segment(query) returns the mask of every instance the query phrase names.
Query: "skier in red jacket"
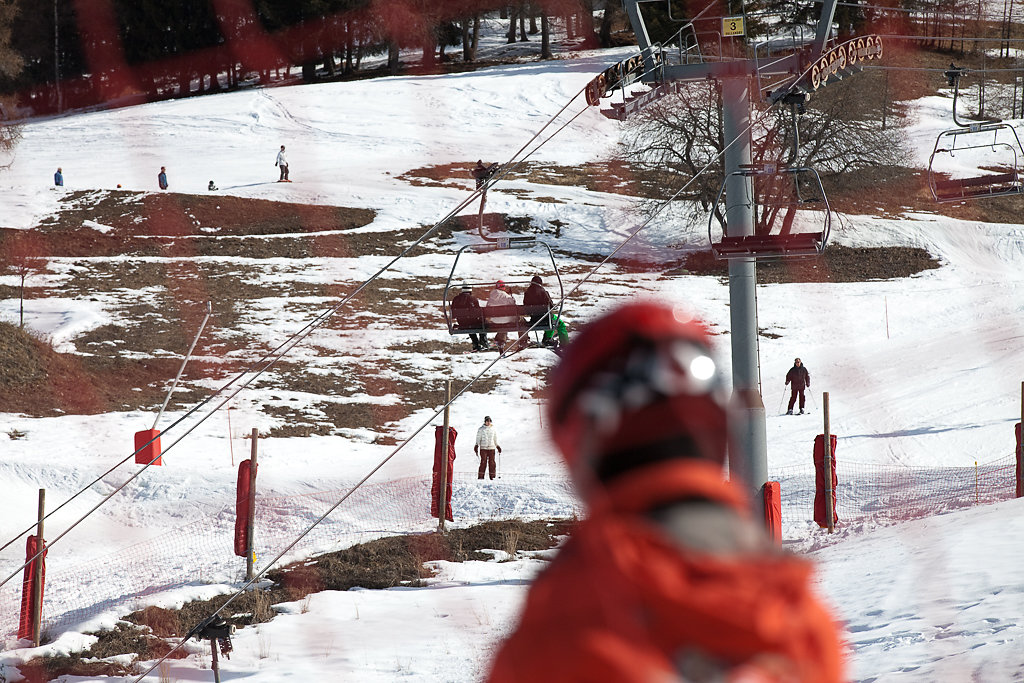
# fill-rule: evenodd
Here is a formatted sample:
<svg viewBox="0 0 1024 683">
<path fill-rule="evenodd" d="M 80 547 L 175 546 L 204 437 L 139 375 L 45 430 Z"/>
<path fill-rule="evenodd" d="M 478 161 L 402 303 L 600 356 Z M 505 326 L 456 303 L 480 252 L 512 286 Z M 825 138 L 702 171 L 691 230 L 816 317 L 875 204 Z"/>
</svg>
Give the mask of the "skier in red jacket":
<svg viewBox="0 0 1024 683">
<path fill-rule="evenodd" d="M 517 628 L 498 652 L 488 679 L 493 683 L 551 681 L 606 681 L 646 683 L 653 681 L 838 681 L 843 679 L 843 657 L 837 626 L 811 590 L 811 565 L 770 543 L 762 525 L 752 520 L 743 491 L 723 478 L 727 428 L 722 387 L 705 328 L 674 309 L 654 304 L 629 304 L 583 328 L 552 374 L 548 411 L 554 439 L 589 510 L 550 565 L 533 583 Z"/>
</svg>

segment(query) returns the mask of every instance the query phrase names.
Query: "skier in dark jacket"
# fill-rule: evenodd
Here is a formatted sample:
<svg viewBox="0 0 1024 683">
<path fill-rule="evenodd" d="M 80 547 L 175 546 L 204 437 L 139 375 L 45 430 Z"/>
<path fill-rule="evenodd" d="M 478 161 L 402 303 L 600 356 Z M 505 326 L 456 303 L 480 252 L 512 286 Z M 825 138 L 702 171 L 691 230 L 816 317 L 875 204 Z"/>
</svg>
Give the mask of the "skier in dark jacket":
<svg viewBox="0 0 1024 683">
<path fill-rule="evenodd" d="M 530 316 L 529 324 L 530 328 L 539 321 L 543 320 L 545 329 L 551 327 L 549 316 L 553 307 L 553 302 L 549 294 L 543 286 L 543 281 L 539 275 L 534 275 L 530 284 L 524 293 L 523 302 L 526 314 Z"/>
<path fill-rule="evenodd" d="M 166 172 L 166 168 L 162 166 L 158 175 L 158 185 L 160 189 L 165 190 L 169 188 L 168 181 Z"/>
<path fill-rule="evenodd" d="M 60 187 L 64 186 L 64 181 L 62 173 L 62 168 L 58 167 L 54 175 L 54 185 Z"/>
<path fill-rule="evenodd" d="M 791 397 L 788 406 L 787 414 L 793 414 L 793 409 L 799 395 L 799 414 L 804 414 L 805 398 L 804 390 L 810 386 L 810 377 L 809 372 L 802 364 L 800 358 L 794 359 L 794 365 L 787 374 L 786 379 L 786 384 L 791 386 Z"/>
<path fill-rule="evenodd" d="M 472 288 L 468 286 L 463 286 L 460 293 L 451 302 L 451 310 L 457 324 L 457 328 L 472 329 L 483 329 L 484 325 L 481 306 L 476 298 L 472 293 Z M 475 350 L 486 350 L 488 346 L 486 332 L 468 333 Z"/>
<path fill-rule="evenodd" d="M 498 165 L 497 163 L 493 163 L 488 166 L 484 166 L 482 160 L 478 160 L 475 166 L 472 170 L 472 174 L 476 182 L 476 188 L 479 189 L 485 185 L 487 180 L 491 177 L 496 170 Z"/>
</svg>

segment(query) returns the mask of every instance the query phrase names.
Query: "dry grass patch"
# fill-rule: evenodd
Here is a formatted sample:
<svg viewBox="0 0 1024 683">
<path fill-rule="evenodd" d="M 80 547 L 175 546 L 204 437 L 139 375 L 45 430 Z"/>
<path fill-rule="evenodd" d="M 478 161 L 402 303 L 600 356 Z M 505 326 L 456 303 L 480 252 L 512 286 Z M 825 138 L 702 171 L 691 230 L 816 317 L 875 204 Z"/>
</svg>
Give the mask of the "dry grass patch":
<svg viewBox="0 0 1024 683">
<path fill-rule="evenodd" d="M 937 268 L 941 264 L 924 249 L 913 247 L 852 248 L 839 245 L 832 245 L 827 247 L 822 255 L 814 257 L 783 259 L 772 261 L 759 261 L 757 265 L 757 278 L 759 283 L 828 282 L 858 282 L 909 277 L 925 270 Z M 684 259 L 681 269 L 670 270 L 665 275 L 672 276 L 684 273 L 726 277 L 728 273 L 728 262 L 716 260 L 709 250 L 691 254 Z"/>
<path fill-rule="evenodd" d="M 591 162 L 576 166 L 564 166 L 534 162 L 519 165 L 504 176 L 504 180 L 524 180 L 532 183 L 558 186 L 581 187 L 594 191 L 642 197 L 657 197 L 663 195 L 669 178 L 673 175 L 636 166 L 624 161 L 615 160 L 604 162 Z M 475 161 L 424 167 L 410 170 L 396 177 L 413 185 L 456 188 L 473 187 L 465 182 L 453 182 L 453 179 L 471 181 Z M 499 184 L 496 191 L 528 196 L 531 192 L 523 190 L 512 191 L 504 188 Z M 552 202 L 562 201 L 544 196 L 543 201 Z"/>
<path fill-rule="evenodd" d="M 0 320 L 0 388 L 12 388 L 37 383 L 45 378 L 45 370 L 42 358 L 46 353 L 48 346 L 15 325 Z"/>
<path fill-rule="evenodd" d="M 6 411 L 38 416 L 60 415 L 64 413 L 91 414 L 136 408 L 162 401 L 163 381 L 176 373 L 176 361 L 164 359 L 143 360 L 59 354 L 48 345 L 7 323 L 0 323 L 0 403 Z"/>
</svg>

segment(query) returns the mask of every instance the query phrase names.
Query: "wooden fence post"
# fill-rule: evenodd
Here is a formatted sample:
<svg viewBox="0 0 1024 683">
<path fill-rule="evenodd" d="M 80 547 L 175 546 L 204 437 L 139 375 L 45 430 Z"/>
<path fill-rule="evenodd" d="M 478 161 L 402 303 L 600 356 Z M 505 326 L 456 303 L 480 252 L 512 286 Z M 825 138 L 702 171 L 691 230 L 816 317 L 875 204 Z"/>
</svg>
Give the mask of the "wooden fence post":
<svg viewBox="0 0 1024 683">
<path fill-rule="evenodd" d="M 45 554 L 44 537 L 45 489 L 40 488 L 38 494 L 37 540 L 38 556 L 34 561 L 35 565 L 35 581 L 33 585 L 33 643 L 36 648 L 40 645 L 41 637 L 41 623 L 43 580 L 43 570 Z"/>
<path fill-rule="evenodd" d="M 252 581 L 254 574 L 254 525 L 256 484 L 258 437 L 258 428 L 252 428 L 251 435 L 251 450 L 249 474 L 248 513 L 246 534 L 247 544 L 247 565 L 246 580 Z"/>
<path fill-rule="evenodd" d="M 832 474 L 833 469 L 831 446 L 829 400 L 829 393 L 824 391 L 822 403 L 823 409 L 824 450 L 825 502 L 825 508 L 828 533 L 834 533 L 834 512 Z"/>
<path fill-rule="evenodd" d="M 445 531 L 447 498 L 446 494 L 448 474 L 449 426 L 452 381 L 448 380 L 446 384 L 445 402 L 443 422 L 443 433 L 440 465 L 441 471 L 438 514 L 439 520 L 438 528 L 443 534 Z"/>
</svg>

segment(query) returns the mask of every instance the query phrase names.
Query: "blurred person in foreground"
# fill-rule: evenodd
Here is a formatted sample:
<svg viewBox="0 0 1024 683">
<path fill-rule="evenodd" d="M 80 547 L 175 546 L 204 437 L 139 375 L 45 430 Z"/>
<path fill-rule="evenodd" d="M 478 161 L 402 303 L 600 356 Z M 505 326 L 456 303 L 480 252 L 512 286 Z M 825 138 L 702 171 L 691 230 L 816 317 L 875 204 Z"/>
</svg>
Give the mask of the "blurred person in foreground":
<svg viewBox="0 0 1024 683">
<path fill-rule="evenodd" d="M 591 323 L 580 331 L 551 375 L 548 412 L 552 435 L 589 510 L 546 570 L 533 582 L 516 630 L 499 649 L 489 679 L 492 683 L 551 681 L 667 682 L 672 681 L 840 681 L 843 676 L 843 658 L 838 627 L 811 589 L 812 569 L 808 562 L 783 552 L 769 540 L 762 524 L 752 518 L 742 489 L 724 480 L 723 466 L 728 440 L 723 389 L 704 326 L 679 310 L 653 303 L 633 303 Z"/>
</svg>

